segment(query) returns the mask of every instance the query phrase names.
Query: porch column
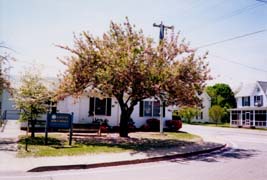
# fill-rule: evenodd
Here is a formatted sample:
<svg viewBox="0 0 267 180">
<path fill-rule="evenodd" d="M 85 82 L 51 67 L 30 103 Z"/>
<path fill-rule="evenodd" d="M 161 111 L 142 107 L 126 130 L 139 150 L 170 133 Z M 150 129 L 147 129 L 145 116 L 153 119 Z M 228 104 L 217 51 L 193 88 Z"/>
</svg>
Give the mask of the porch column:
<svg viewBox="0 0 267 180">
<path fill-rule="evenodd" d="M 243 126 L 243 113 L 241 109 L 241 112 L 240 123 L 239 122 L 240 126 Z"/>
<path fill-rule="evenodd" d="M 118 103 L 119 102 L 115 102 L 115 103 L 117 107 L 117 126 L 121 125 L 120 124 L 120 107 Z"/>
<path fill-rule="evenodd" d="M 255 127 L 255 110 L 253 110 L 253 127 Z"/>
<path fill-rule="evenodd" d="M 163 134 L 163 102 L 165 101 L 160 100 L 160 133 Z M 152 114 L 153 116 L 153 111 Z"/>
<path fill-rule="evenodd" d="M 230 110 L 230 126 L 232 126 L 232 110 Z"/>
</svg>

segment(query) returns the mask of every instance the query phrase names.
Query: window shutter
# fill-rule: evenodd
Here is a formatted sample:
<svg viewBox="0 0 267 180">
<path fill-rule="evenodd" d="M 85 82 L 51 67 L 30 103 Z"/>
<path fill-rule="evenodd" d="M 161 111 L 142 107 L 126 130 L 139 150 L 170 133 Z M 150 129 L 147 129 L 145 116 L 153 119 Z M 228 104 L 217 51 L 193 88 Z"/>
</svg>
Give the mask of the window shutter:
<svg viewBox="0 0 267 180">
<path fill-rule="evenodd" d="M 112 99 L 111 98 L 107 98 L 107 112 L 106 110 L 107 114 L 105 115 L 110 116 L 111 116 L 111 107 Z"/>
<path fill-rule="evenodd" d="M 143 101 L 140 101 L 139 104 L 139 116 L 142 117 L 143 117 Z"/>
<path fill-rule="evenodd" d="M 244 106 L 244 97 L 242 97 L 242 106 Z"/>
<path fill-rule="evenodd" d="M 165 109 L 166 104 L 167 103 L 163 102 L 163 117 L 165 117 L 165 111 L 166 107 Z"/>
<path fill-rule="evenodd" d="M 90 97 L 90 101 L 89 106 L 90 104 L 89 111 L 89 116 L 93 116 L 94 114 L 94 100 L 95 98 L 94 97 Z"/>
<path fill-rule="evenodd" d="M 248 96 L 248 106 L 250 106 L 250 96 Z"/>
</svg>

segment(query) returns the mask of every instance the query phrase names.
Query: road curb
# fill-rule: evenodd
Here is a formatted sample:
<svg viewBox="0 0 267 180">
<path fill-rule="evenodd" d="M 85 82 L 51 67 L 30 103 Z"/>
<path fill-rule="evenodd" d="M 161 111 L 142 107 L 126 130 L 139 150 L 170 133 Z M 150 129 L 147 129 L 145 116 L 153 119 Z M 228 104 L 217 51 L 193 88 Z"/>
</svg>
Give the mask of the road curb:
<svg viewBox="0 0 267 180">
<path fill-rule="evenodd" d="M 85 169 L 90 169 L 104 167 L 118 166 L 125 165 L 138 164 L 143 163 L 147 163 L 160 161 L 169 160 L 177 158 L 185 158 L 191 156 L 199 155 L 201 154 L 210 153 L 214 151 L 220 150 L 226 147 L 227 145 L 228 144 L 224 144 L 213 148 L 197 151 L 180 154 L 169 155 L 157 157 L 148 158 L 142 159 L 129 160 L 110 162 L 103 163 L 87 164 L 68 165 L 52 166 L 42 166 L 31 169 L 26 172 L 38 172 L 51 171 L 66 170 Z"/>
</svg>

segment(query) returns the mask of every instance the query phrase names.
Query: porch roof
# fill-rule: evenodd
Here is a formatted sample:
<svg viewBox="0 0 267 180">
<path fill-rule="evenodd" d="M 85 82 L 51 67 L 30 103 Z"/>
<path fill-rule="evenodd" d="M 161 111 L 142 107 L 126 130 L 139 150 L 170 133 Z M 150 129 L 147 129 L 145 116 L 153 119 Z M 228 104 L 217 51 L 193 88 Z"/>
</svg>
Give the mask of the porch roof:
<svg viewBox="0 0 267 180">
<path fill-rule="evenodd" d="M 228 110 L 230 111 L 239 110 L 237 111 L 246 110 L 267 110 L 267 107 L 243 107 L 239 108 L 233 108 Z"/>
</svg>

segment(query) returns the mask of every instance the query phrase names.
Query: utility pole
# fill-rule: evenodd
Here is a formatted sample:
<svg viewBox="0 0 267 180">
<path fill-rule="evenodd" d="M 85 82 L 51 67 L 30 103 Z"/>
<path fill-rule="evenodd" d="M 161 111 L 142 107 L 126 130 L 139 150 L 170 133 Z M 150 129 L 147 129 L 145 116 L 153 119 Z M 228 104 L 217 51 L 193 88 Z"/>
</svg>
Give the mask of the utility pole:
<svg viewBox="0 0 267 180">
<path fill-rule="evenodd" d="M 164 31 L 165 29 L 169 29 L 173 30 L 174 28 L 174 26 L 168 26 L 164 25 L 162 21 L 161 22 L 160 24 L 153 23 L 153 27 L 159 27 L 160 29 L 159 37 L 160 41 L 164 39 Z"/>
<path fill-rule="evenodd" d="M 168 26 L 164 25 L 162 21 L 161 22 L 161 23 L 157 25 L 156 23 L 153 23 L 153 27 L 158 27 L 160 28 L 159 39 L 160 39 L 159 43 L 161 43 L 161 42 L 164 38 L 164 31 L 165 29 L 169 29 L 173 30 L 174 28 L 174 26 Z M 164 97 L 161 98 L 160 96 L 160 133 L 163 134 L 163 111 L 164 101 Z"/>
</svg>

